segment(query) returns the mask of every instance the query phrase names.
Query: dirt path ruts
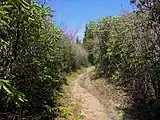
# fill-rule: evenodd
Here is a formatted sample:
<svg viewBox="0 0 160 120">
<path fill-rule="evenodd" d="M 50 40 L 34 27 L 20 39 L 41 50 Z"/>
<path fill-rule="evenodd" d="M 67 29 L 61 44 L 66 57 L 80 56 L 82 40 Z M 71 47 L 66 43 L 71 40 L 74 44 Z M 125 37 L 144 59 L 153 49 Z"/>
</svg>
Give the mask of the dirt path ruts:
<svg viewBox="0 0 160 120">
<path fill-rule="evenodd" d="M 94 68 L 89 68 L 88 67 L 87 72 L 86 72 L 80 75 L 75 79 L 72 91 L 74 99 L 75 99 L 77 103 L 78 101 L 78 105 L 79 103 L 82 109 L 81 110 L 81 119 L 84 120 L 106 120 L 106 115 L 104 106 L 100 103 L 98 99 L 89 92 L 83 85 L 83 83 L 87 84 L 85 80 L 88 79 L 88 73 Z M 89 83 L 88 86 L 88 87 L 92 87 Z"/>
</svg>

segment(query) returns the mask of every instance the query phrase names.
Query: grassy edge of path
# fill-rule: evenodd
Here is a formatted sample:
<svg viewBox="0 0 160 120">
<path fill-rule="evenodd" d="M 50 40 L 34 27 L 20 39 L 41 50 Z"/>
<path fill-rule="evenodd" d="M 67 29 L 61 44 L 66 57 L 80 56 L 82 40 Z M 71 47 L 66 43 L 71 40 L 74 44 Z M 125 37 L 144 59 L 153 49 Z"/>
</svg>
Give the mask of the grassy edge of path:
<svg viewBox="0 0 160 120">
<path fill-rule="evenodd" d="M 78 104 L 74 101 L 72 96 L 71 91 L 73 84 L 75 78 L 79 76 L 77 75 L 79 75 L 87 71 L 87 68 L 81 68 L 81 69 L 71 73 L 70 75 L 66 76 L 67 82 L 67 84 L 62 86 L 63 90 L 61 94 L 62 98 L 61 96 L 60 101 L 61 107 L 59 108 L 60 110 L 60 114 L 57 118 L 56 120 L 79 120 L 80 118 L 80 112 L 81 108 L 79 104 Z"/>
</svg>

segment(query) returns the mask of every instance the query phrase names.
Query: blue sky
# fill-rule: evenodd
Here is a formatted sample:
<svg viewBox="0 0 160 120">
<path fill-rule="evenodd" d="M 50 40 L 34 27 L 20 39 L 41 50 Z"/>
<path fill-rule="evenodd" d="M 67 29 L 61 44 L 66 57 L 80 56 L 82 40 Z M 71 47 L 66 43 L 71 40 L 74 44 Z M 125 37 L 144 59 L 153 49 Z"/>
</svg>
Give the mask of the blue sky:
<svg viewBox="0 0 160 120">
<path fill-rule="evenodd" d="M 52 8 L 56 10 L 54 17 L 54 19 L 55 23 L 63 28 L 64 27 L 66 27 L 74 31 L 77 31 L 77 35 L 81 38 L 83 38 L 84 34 L 85 27 L 86 23 L 87 23 L 92 20 L 96 20 L 102 17 L 109 16 L 117 16 L 121 14 L 123 10 L 125 10 L 130 11 L 132 7 L 130 4 L 129 0 L 52 0 L 52 2 L 49 0 L 48 1 Z"/>
</svg>

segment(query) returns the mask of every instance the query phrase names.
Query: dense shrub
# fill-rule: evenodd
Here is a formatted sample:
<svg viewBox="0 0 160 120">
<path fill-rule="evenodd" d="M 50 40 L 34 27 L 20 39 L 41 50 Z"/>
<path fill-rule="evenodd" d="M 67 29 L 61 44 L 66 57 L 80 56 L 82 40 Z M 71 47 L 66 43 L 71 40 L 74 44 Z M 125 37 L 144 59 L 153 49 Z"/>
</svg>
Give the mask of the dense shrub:
<svg viewBox="0 0 160 120">
<path fill-rule="evenodd" d="M 42 5 L 38 5 L 35 1 L 29 0 L 1 0 L 0 3 L 0 63 L 0 113 L 0 118 L 9 119 L 15 119 L 19 120 L 24 119 L 53 119 L 59 112 L 58 108 L 60 104 L 58 100 L 61 95 L 61 86 L 66 83 L 65 75 L 82 66 L 86 66 L 87 64 L 85 57 L 86 54 L 76 54 L 74 49 L 77 49 L 70 42 L 64 39 L 64 34 L 62 30 L 54 25 L 52 21 L 53 11 L 49 8 Z M 74 64 L 78 64 L 78 67 L 75 67 Z"/>
<path fill-rule="evenodd" d="M 97 24 L 95 22 L 91 21 L 87 26 L 86 24 L 85 36 L 83 42 L 84 42 L 83 44 L 86 49 L 87 51 L 88 49 L 88 61 L 93 65 L 95 65 L 97 54 L 96 55 L 98 47 L 97 45 L 98 43 L 98 39 L 96 39 L 97 37 L 97 30 L 96 32 L 97 28 Z"/>
<path fill-rule="evenodd" d="M 85 37 L 84 41 L 85 46 L 88 46 L 90 41 L 98 41 L 96 45 L 96 51 L 94 56 L 97 56 L 95 62 L 96 60 L 96 66 L 98 74 L 105 76 L 114 84 L 124 86 L 128 91 L 128 93 L 132 95 L 133 105 L 137 112 L 138 118 L 143 119 L 159 119 L 159 88 L 160 90 L 159 81 L 159 73 L 160 75 L 159 68 L 159 44 L 157 37 L 160 35 L 156 34 L 157 30 L 153 27 L 149 26 L 150 17 L 148 13 L 139 13 L 133 12 L 117 17 L 108 17 L 100 19 L 96 24 L 96 26 L 93 31 L 98 31 L 96 32 L 86 32 L 86 36 L 95 36 L 90 38 Z M 88 48 L 93 54 L 93 44 L 92 47 Z"/>
</svg>

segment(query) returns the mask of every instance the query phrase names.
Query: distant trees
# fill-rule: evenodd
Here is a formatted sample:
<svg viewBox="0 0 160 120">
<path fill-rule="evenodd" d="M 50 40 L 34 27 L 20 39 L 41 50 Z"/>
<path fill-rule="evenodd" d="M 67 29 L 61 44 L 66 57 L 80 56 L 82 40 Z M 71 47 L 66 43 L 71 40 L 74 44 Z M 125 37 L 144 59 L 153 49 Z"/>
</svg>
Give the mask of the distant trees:
<svg viewBox="0 0 160 120">
<path fill-rule="evenodd" d="M 78 36 L 76 38 L 76 44 L 81 44 L 81 42 Z"/>
<path fill-rule="evenodd" d="M 97 52 L 98 46 L 98 41 L 97 37 L 98 39 L 97 33 L 98 29 L 97 31 L 97 24 L 95 22 L 91 21 L 90 23 L 86 25 L 86 28 L 84 37 L 83 42 L 84 46 L 88 51 L 89 52 L 88 55 L 88 61 L 93 65 L 95 65 L 97 54 L 98 50 Z"/>
</svg>

